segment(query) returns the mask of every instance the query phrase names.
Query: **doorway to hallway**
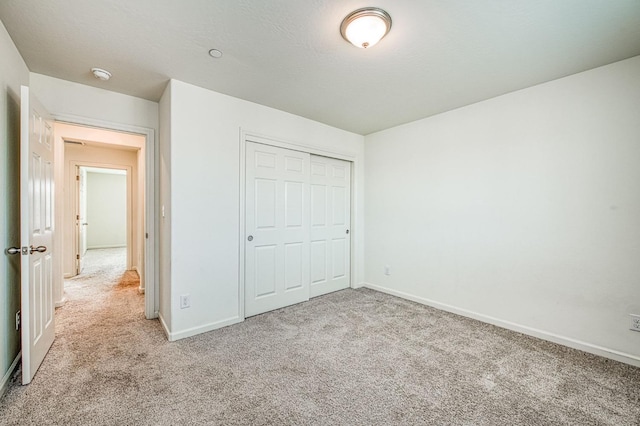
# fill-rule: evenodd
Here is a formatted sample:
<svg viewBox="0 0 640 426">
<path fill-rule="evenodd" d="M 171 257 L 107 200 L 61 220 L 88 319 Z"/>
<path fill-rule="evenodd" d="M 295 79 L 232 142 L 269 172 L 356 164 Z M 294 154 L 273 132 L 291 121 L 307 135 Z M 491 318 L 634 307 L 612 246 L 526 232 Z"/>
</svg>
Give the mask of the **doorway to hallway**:
<svg viewBox="0 0 640 426">
<path fill-rule="evenodd" d="M 125 269 L 137 272 L 139 285 L 138 290 L 146 295 L 148 244 L 148 219 L 150 207 L 147 203 L 148 189 L 146 174 L 146 145 L 145 136 L 103 129 L 91 128 L 64 123 L 55 123 L 55 131 L 59 144 L 62 163 L 59 167 L 60 181 L 64 182 L 65 191 L 57 200 L 56 219 L 58 227 L 62 232 L 59 241 L 62 258 L 62 274 L 66 280 L 84 273 L 85 254 L 88 249 L 99 249 L 125 247 L 126 259 Z M 60 307 L 68 298 L 65 284 L 59 293 Z M 149 305 L 156 303 L 151 295 Z"/>
<path fill-rule="evenodd" d="M 84 268 L 85 256 L 90 249 L 125 248 L 125 267 L 130 270 L 135 265 L 132 261 L 133 219 L 133 211 L 131 199 L 131 177 L 130 169 L 119 169 L 77 166 L 76 177 L 76 210 L 74 214 L 76 219 L 76 275 L 81 274 Z"/>
</svg>

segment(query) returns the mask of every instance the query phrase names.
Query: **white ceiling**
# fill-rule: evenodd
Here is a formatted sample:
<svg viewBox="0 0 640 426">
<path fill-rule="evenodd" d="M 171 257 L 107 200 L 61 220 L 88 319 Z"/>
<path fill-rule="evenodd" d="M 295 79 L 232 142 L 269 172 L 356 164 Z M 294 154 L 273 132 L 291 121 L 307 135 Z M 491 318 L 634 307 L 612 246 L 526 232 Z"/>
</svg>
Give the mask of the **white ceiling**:
<svg viewBox="0 0 640 426">
<path fill-rule="evenodd" d="M 1 0 L 0 17 L 31 71 L 156 101 L 160 98 L 169 77 L 312 119 L 363 135 L 640 54 L 640 0 L 377 0 L 371 3 L 358 0 Z M 350 12 L 365 5 L 384 8 L 393 18 L 392 32 L 375 47 L 362 51 L 343 41 L 338 30 L 342 19 Z M 97 81 L 90 73 L 90 67 L 102 67 L 114 73 L 110 82 Z M 212 59 L 207 53 L 213 47 L 224 52 L 222 59 Z"/>
</svg>

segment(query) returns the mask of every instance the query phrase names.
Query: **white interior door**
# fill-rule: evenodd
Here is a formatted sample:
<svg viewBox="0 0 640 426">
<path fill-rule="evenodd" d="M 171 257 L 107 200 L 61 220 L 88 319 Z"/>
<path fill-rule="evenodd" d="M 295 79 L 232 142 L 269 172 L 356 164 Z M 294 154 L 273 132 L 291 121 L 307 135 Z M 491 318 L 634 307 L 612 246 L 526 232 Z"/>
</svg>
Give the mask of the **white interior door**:
<svg viewBox="0 0 640 426">
<path fill-rule="evenodd" d="M 245 246 L 245 316 L 250 316 L 308 300 L 309 294 L 309 177 L 310 154 L 249 142 L 246 151 L 246 175 L 245 228 L 247 239 Z"/>
<path fill-rule="evenodd" d="M 22 248 L 21 265 L 22 358 L 22 382 L 27 385 L 31 381 L 53 342 L 55 335 L 54 320 L 53 271 L 54 195 L 54 161 L 52 121 L 47 113 L 30 93 L 28 87 L 21 86 L 21 142 L 20 146 L 21 176 L 20 189 L 21 195 L 21 244 Z"/>
<path fill-rule="evenodd" d="M 310 298 L 350 287 L 350 186 L 351 188 L 350 162 L 324 157 L 311 155 L 311 187 L 310 191 L 311 201 L 310 205 L 311 211 L 310 276 Z"/>
<path fill-rule="evenodd" d="M 86 254 L 87 246 L 87 193 L 86 189 L 87 171 L 85 167 L 77 166 L 76 183 L 77 181 L 77 212 L 76 216 L 78 241 L 77 244 L 78 253 L 76 255 L 77 269 L 76 273 L 79 274 L 82 272 L 84 255 Z"/>
</svg>

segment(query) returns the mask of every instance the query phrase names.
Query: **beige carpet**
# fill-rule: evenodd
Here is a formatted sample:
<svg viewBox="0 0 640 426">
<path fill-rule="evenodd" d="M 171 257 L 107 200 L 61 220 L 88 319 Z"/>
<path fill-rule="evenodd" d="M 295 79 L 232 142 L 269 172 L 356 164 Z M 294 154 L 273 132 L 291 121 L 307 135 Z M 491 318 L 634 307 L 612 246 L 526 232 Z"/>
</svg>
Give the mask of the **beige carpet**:
<svg viewBox="0 0 640 426">
<path fill-rule="evenodd" d="M 86 277 L 68 282 L 68 303 L 56 312 L 57 339 L 32 384 L 25 387 L 13 383 L 0 404 L 0 424 L 121 425 L 378 425 L 441 424 L 474 425 L 640 425 L 640 369 L 576 351 L 369 290 L 346 290 L 249 319 L 243 323 L 173 343 L 167 342 L 157 321 L 143 319 L 143 296 L 138 294 L 135 274 L 104 265 L 86 270 Z"/>
</svg>

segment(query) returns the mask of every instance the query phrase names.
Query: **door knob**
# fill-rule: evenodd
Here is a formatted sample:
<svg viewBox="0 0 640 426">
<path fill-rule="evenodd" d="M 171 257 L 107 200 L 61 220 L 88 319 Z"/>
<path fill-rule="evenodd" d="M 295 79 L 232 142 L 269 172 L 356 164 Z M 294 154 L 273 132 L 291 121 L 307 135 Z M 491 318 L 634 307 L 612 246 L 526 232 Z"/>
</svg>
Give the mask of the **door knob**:
<svg viewBox="0 0 640 426">
<path fill-rule="evenodd" d="M 34 247 L 32 244 L 30 247 L 30 254 L 32 254 L 35 252 L 43 253 L 47 250 L 46 246 L 42 246 Z"/>
<path fill-rule="evenodd" d="M 21 249 L 18 247 L 11 247 L 6 249 L 6 253 L 10 255 L 20 254 L 21 253 Z"/>
</svg>

